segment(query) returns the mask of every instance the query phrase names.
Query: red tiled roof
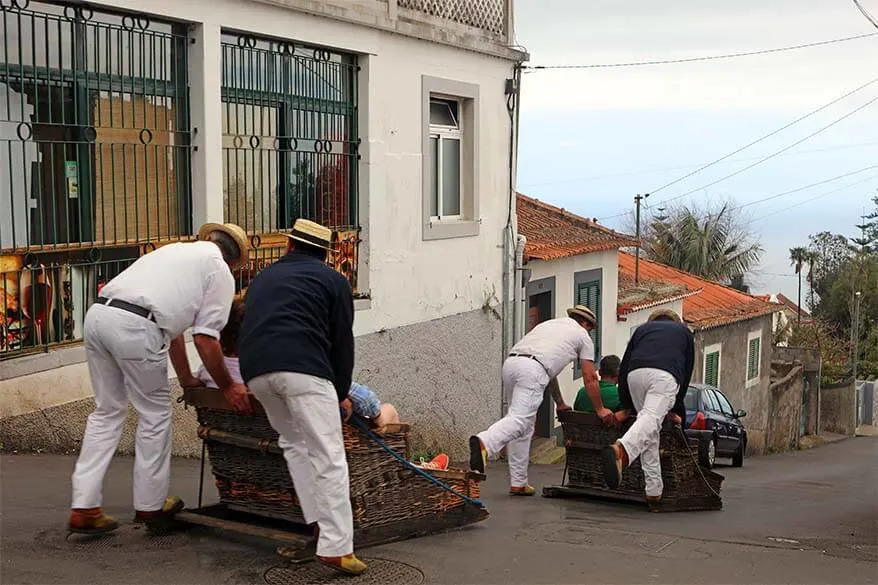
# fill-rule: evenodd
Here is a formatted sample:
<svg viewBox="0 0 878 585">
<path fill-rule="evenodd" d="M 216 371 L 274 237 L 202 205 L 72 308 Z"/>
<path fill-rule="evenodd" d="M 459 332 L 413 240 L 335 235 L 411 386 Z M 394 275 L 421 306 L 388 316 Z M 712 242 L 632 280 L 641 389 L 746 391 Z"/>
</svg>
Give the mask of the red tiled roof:
<svg viewBox="0 0 878 585">
<path fill-rule="evenodd" d="M 619 233 L 565 210 L 517 193 L 517 207 L 518 231 L 526 237 L 525 258 L 531 259 L 549 260 L 608 250 L 615 250 L 624 247 L 637 245 L 633 237 Z"/>
<path fill-rule="evenodd" d="M 797 315 L 800 309 L 798 305 L 787 297 L 781 293 L 777 293 L 777 298 L 779 302 L 787 307 Z M 802 307 L 801 312 L 802 317 L 810 318 L 810 314 Z"/>
<path fill-rule="evenodd" d="M 619 269 L 618 278 L 617 311 L 617 318 L 630 313 L 654 307 L 658 305 L 684 299 L 690 296 L 700 293 L 702 289 L 690 290 L 684 285 L 659 281 L 643 278 L 642 273 L 639 283 L 635 284 L 633 271 L 629 274 Z"/>
<path fill-rule="evenodd" d="M 699 294 L 686 297 L 683 302 L 683 319 L 694 328 L 703 329 L 720 326 L 773 313 L 778 311 L 778 306 L 732 288 L 700 278 L 680 270 L 641 258 L 640 263 L 640 280 L 662 282 L 684 286 L 690 292 L 701 290 Z M 635 259 L 633 255 L 619 252 L 619 263 L 620 283 L 624 277 L 633 279 Z"/>
</svg>

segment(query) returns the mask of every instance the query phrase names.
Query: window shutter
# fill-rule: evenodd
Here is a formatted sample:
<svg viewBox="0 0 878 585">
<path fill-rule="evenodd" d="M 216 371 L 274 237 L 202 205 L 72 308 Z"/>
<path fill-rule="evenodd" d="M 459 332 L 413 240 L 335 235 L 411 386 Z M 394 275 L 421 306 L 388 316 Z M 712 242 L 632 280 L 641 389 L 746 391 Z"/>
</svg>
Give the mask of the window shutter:
<svg viewBox="0 0 878 585">
<path fill-rule="evenodd" d="M 754 338 L 749 341 L 748 356 L 748 373 L 747 375 L 748 381 L 758 377 L 759 373 L 759 365 L 761 354 L 760 348 L 761 342 L 761 338 Z"/>
<path fill-rule="evenodd" d="M 718 386 L 719 360 L 720 355 L 719 352 L 714 352 L 709 354 L 705 358 L 705 378 L 704 382 L 709 385 Z"/>
<path fill-rule="evenodd" d="M 595 348 L 595 355 L 594 359 L 597 364 L 601 357 L 601 284 L 598 280 L 577 284 L 575 294 L 575 304 L 587 306 L 595 315 L 597 319 L 598 326 L 590 332 Z M 574 365 L 574 377 L 577 378 L 581 377 L 581 370 L 578 359 Z"/>
</svg>

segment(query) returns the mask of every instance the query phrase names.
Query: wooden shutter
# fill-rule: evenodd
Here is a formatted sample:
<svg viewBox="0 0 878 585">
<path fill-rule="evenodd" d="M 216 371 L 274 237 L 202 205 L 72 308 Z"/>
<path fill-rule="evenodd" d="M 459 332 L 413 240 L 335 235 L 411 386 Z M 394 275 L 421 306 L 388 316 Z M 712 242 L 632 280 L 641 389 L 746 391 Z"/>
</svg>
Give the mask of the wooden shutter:
<svg viewBox="0 0 878 585">
<path fill-rule="evenodd" d="M 595 363 L 599 362 L 601 354 L 601 285 L 600 281 L 592 281 L 588 282 L 577 284 L 575 304 L 587 306 L 596 315 L 598 326 L 590 332 L 595 348 Z"/>
<path fill-rule="evenodd" d="M 759 367 L 761 355 L 761 339 L 757 337 L 757 338 L 750 339 L 748 350 L 748 364 L 747 377 L 748 381 L 758 377 L 759 375 Z"/>
<path fill-rule="evenodd" d="M 704 383 L 713 386 L 718 387 L 720 360 L 720 356 L 719 352 L 713 352 L 705 356 L 705 368 Z"/>
</svg>

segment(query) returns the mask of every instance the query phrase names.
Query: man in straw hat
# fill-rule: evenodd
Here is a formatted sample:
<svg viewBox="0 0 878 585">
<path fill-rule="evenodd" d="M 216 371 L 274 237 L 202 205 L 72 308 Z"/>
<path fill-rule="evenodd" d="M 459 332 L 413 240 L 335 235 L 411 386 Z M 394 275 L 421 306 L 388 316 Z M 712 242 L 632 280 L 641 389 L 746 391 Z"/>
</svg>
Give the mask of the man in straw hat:
<svg viewBox="0 0 878 585">
<path fill-rule="evenodd" d="M 353 314 L 353 295 L 350 282 L 326 263 L 332 240 L 332 230 L 310 221 L 298 218 L 288 236 L 288 253 L 258 275 L 250 285 L 245 298 L 246 317 L 239 338 L 240 367 L 243 378 L 263 407 L 274 429 L 279 433 L 281 445 L 305 519 L 314 526 L 318 537 L 316 556 L 318 561 L 343 573 L 360 574 L 368 567 L 353 554 L 353 524 L 349 490 L 349 478 L 339 410 L 351 388 L 354 359 Z"/>
<path fill-rule="evenodd" d="M 73 491 L 72 511 L 68 526 L 72 532 L 91 534 L 114 531 L 120 524 L 102 512 L 102 482 L 122 433 L 130 402 L 139 415 L 135 441 L 134 488 L 135 521 L 145 523 L 149 529 L 159 527 L 184 506 L 177 497 L 168 497 L 171 447 L 171 403 L 167 366 L 169 356 L 181 386 L 199 386 L 189 367 L 182 333 L 191 327 L 194 343 L 203 363 L 231 403 L 242 412 L 250 409 L 246 387 L 233 382 L 224 363 L 219 337 L 228 317 L 235 287 L 231 271 L 246 259 L 247 238 L 241 227 L 231 224 L 207 224 L 199 230 L 199 242 L 168 244 L 141 257 L 103 287 L 95 303 L 88 309 L 84 323 L 84 341 L 96 407 L 88 419 L 80 454 L 72 477 Z"/>
<path fill-rule="evenodd" d="M 597 327 L 597 317 L 588 307 L 578 305 L 566 311 L 568 316 L 542 322 L 525 335 L 512 349 L 502 368 L 503 387 L 509 401 L 508 414 L 484 431 L 469 438 L 470 469 L 484 473 L 487 459 L 500 453 L 503 447 L 507 447 L 510 477 L 510 495 L 531 496 L 536 490 L 528 484 L 528 468 L 531 442 L 536 415 L 542 402 L 547 384 L 574 360 L 580 360 L 584 384 L 600 418 L 608 424 L 612 423 L 613 413 L 604 407 L 601 401 L 597 374 L 594 367 L 595 348 L 589 332 Z M 566 407 L 562 402 L 558 409 Z"/>
<path fill-rule="evenodd" d="M 621 363 L 619 377 L 619 394 L 623 407 L 638 414 L 635 421 L 621 439 L 601 451 L 601 459 L 607 485 L 614 490 L 620 484 L 624 468 L 640 456 L 644 475 L 646 499 L 653 507 L 660 501 L 663 488 L 660 463 L 659 436 L 662 423 L 670 411 L 673 422 L 679 424 L 685 416 L 684 398 L 689 386 L 694 363 L 694 336 L 674 311 L 662 309 L 654 312 L 647 322 L 636 329 L 628 344 Z"/>
</svg>

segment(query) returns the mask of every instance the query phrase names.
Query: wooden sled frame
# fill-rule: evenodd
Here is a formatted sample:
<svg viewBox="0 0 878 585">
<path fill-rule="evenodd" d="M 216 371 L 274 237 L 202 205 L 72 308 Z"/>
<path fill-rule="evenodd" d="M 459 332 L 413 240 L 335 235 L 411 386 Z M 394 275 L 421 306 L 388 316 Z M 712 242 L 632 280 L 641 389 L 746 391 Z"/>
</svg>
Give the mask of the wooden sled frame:
<svg viewBox="0 0 878 585">
<path fill-rule="evenodd" d="M 562 426 L 566 453 L 564 473 L 561 485 L 545 486 L 541 495 L 548 498 L 591 498 L 601 500 L 646 504 L 642 472 L 639 460 L 624 470 L 622 484 L 616 489 L 607 488 L 602 474 L 599 452 L 623 435 L 633 421 L 626 422 L 620 430 L 605 427 L 594 413 L 563 411 L 557 414 Z M 679 429 L 666 422 L 661 431 L 660 454 L 664 492 L 660 503 L 650 506 L 650 510 L 658 512 L 719 510 L 723 507 L 720 492 L 723 476 L 701 466 L 689 440 L 682 435 Z"/>
<path fill-rule="evenodd" d="M 256 513 L 241 506 L 225 503 L 203 506 L 204 477 L 209 446 L 230 445 L 252 450 L 255 455 L 272 455 L 282 460 L 282 450 L 275 440 L 244 436 L 201 424 L 198 434 L 202 441 L 202 452 L 198 504 L 195 509 L 185 509 L 176 515 L 176 519 L 183 524 L 198 525 L 270 541 L 287 549 L 285 556 L 296 563 L 312 559 L 316 543 L 311 528 L 304 524 L 285 518 L 273 517 L 269 511 Z M 487 519 L 489 513 L 484 507 L 458 498 L 459 503 L 443 512 L 415 518 L 399 519 L 378 525 L 355 527 L 353 544 L 359 549 L 444 532 Z M 179 401 L 195 408 L 231 412 L 231 408 L 220 391 L 204 388 L 186 388 Z M 464 495 L 470 496 L 469 486 L 485 480 L 485 475 L 473 471 L 449 469 L 445 471 L 428 470 L 429 474 L 444 484 L 467 485 Z M 386 433 L 406 433 L 409 427 L 405 424 L 388 425 Z M 258 400 L 250 399 L 255 417 L 265 417 L 264 410 Z M 432 485 L 431 499 L 445 495 L 445 489 Z M 409 480 L 431 485 L 428 479 L 413 475 Z M 395 466 L 404 467 L 401 462 L 394 461 Z M 393 459 L 393 455 L 386 453 L 387 459 Z"/>
</svg>

